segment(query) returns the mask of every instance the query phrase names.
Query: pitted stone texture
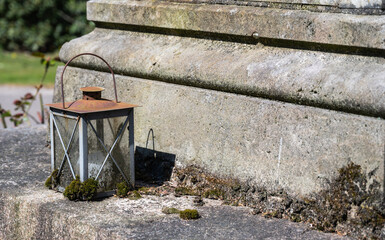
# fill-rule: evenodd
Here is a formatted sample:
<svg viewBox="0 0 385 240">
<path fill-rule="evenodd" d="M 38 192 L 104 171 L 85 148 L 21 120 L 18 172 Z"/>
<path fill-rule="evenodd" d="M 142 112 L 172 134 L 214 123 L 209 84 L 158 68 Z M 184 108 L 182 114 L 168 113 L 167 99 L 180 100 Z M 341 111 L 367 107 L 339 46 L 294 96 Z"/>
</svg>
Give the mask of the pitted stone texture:
<svg viewBox="0 0 385 240">
<path fill-rule="evenodd" d="M 250 36 L 254 33 L 258 33 L 259 37 L 300 41 L 318 43 L 351 46 L 380 49 L 385 49 L 385 18 L 381 16 L 361 16 L 345 14 L 322 13 L 294 10 L 287 10 L 238 6 L 233 6 L 180 3 L 175 3 L 164 1 L 154 1 L 146 0 L 142 1 L 110 0 L 95 0 L 87 2 L 87 18 L 92 21 L 173 29 L 198 31 L 245 36 Z"/>
<path fill-rule="evenodd" d="M 336 235 L 310 231 L 305 225 L 292 223 L 284 220 L 267 220 L 259 216 L 249 215 L 250 209 L 241 207 L 219 206 L 222 202 L 205 199 L 206 206 L 197 208 L 203 217 L 194 221 L 187 221 L 179 219 L 176 215 L 166 215 L 161 212 L 162 207 L 175 207 L 180 209 L 194 208 L 192 197 L 185 197 L 177 198 L 171 195 L 165 197 L 147 196 L 135 201 L 113 197 L 102 201 L 90 202 L 72 202 L 65 199 L 62 194 L 44 188 L 44 180 L 49 174 L 49 154 L 45 150 L 46 128 L 42 127 L 22 128 L 8 130 L 0 130 L 1 151 L 0 160 L 0 238 L 5 240 L 38 239 L 170 239 L 259 239 L 263 238 L 284 239 L 349 239 Z M 3 184 L 10 181 L 14 182 L 13 188 L 9 188 L 9 184 Z"/>
<path fill-rule="evenodd" d="M 39 182 L 44 181 L 50 175 L 50 149 L 46 147 L 47 143 L 47 128 L 43 125 L 38 125 L 31 127 L 20 127 L 13 129 L 1 129 L 0 134 L 0 191 L 17 191 L 21 188 L 27 188 L 35 186 Z M 35 160 L 39 158 L 39 162 Z"/>
<path fill-rule="evenodd" d="M 270 6 L 275 3 L 278 4 L 293 4 L 291 5 L 299 4 L 307 6 L 317 6 L 321 7 L 326 6 L 332 7 L 347 8 L 358 8 L 356 9 L 363 8 L 382 8 L 383 5 L 382 0 L 337 0 L 288 0 L 247 0 L 239 1 L 235 0 L 233 4 L 235 3 L 250 4 L 255 2 L 259 2 L 265 4 L 261 6 Z M 181 2 L 200 3 L 204 2 L 213 4 L 226 2 L 226 0 L 174 0 L 177 2 Z"/>
<path fill-rule="evenodd" d="M 351 161 L 361 166 L 366 174 L 372 171 L 377 181 L 383 184 L 384 178 L 384 154 L 385 120 L 339 112 L 220 92 L 129 77 L 117 76 L 118 95 L 120 100 L 144 106 L 135 110 L 135 138 L 137 146 L 145 147 L 149 129 L 154 130 L 156 150 L 176 155 L 176 166 L 196 165 L 220 176 L 237 178 L 241 180 L 250 180 L 258 186 L 264 186 L 270 189 L 282 188 L 294 195 L 303 195 L 321 190 L 326 179 L 336 176 L 338 169 L 346 165 Z M 111 76 L 107 73 L 86 70 L 69 67 L 65 84 L 68 100 L 78 99 L 82 93 L 72 90 L 74 85 L 81 86 L 97 85 L 106 88 L 104 97 L 111 99 L 113 95 Z M 57 78 L 55 96 L 59 100 L 58 83 Z M 58 74 L 63 69 L 59 67 Z"/>
<path fill-rule="evenodd" d="M 278 100 L 325 108 L 334 109 L 385 118 L 385 58 L 348 55 L 269 47 L 259 45 L 245 44 L 212 40 L 113 30 L 97 29 L 91 33 L 67 43 L 61 48 L 60 57 L 65 62 L 77 54 L 84 52 L 96 53 L 106 59 L 113 67 L 114 71 L 123 75 L 135 76 L 186 85 Z M 87 68 L 108 70 L 103 62 L 93 57 L 82 57 L 74 60 L 75 65 Z"/>
</svg>

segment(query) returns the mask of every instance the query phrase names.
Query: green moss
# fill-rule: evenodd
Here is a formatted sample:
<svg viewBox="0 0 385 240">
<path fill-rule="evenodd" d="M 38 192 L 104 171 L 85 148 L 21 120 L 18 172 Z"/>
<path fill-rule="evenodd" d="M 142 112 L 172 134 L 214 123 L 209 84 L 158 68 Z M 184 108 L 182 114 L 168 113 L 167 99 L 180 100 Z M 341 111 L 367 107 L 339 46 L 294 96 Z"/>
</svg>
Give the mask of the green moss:
<svg viewBox="0 0 385 240">
<path fill-rule="evenodd" d="M 82 183 L 81 188 L 81 193 L 84 200 L 91 200 L 95 195 L 97 191 L 99 183 L 98 182 L 98 181 L 93 178 L 90 178 L 88 179 Z"/>
<path fill-rule="evenodd" d="M 46 187 L 50 189 L 51 189 L 52 181 L 52 176 L 50 175 L 45 182 L 45 187 Z"/>
<path fill-rule="evenodd" d="M 198 219 L 200 216 L 197 210 L 193 209 L 185 209 L 187 210 L 180 211 L 179 214 L 180 218 L 187 220 L 196 219 Z"/>
<path fill-rule="evenodd" d="M 299 214 L 297 214 L 293 213 L 292 215 L 291 213 L 290 220 L 293 222 L 300 222 L 301 220 L 301 218 Z"/>
<path fill-rule="evenodd" d="M 276 210 L 271 210 L 262 214 L 264 216 L 262 217 L 269 218 L 280 218 L 282 217 L 282 213 L 281 215 L 280 211 Z"/>
<path fill-rule="evenodd" d="M 129 191 L 129 187 L 125 181 L 118 183 L 117 186 L 117 196 L 121 197 L 125 197 Z"/>
<path fill-rule="evenodd" d="M 54 189 L 58 184 L 58 169 L 55 169 L 47 179 L 45 182 L 45 186 L 50 189 Z"/>
<path fill-rule="evenodd" d="M 63 193 L 63 195 L 72 201 L 77 200 L 90 200 L 95 196 L 99 184 L 98 181 L 92 178 L 88 179 L 82 183 L 80 181 L 79 176 L 76 176 L 76 179 L 71 182 L 65 189 Z"/>
<path fill-rule="evenodd" d="M 162 213 L 169 214 L 176 214 L 180 213 L 180 210 L 179 210 L 175 208 L 164 207 L 163 209 L 162 207 Z"/>
<path fill-rule="evenodd" d="M 150 190 L 150 188 L 146 187 L 142 187 L 138 189 L 138 191 L 144 193 L 148 193 Z"/>
<path fill-rule="evenodd" d="M 359 216 L 360 224 L 366 226 L 364 225 L 380 226 L 384 226 L 385 222 L 385 216 L 380 213 L 380 212 L 376 210 L 371 207 L 365 206 L 363 206 L 359 211 Z"/>
<path fill-rule="evenodd" d="M 128 198 L 131 200 L 137 200 L 143 197 L 141 195 L 138 191 L 135 190 L 134 191 L 130 193 Z"/>
<path fill-rule="evenodd" d="M 275 191 L 269 191 L 262 187 L 250 185 L 246 182 L 240 182 L 236 180 L 219 178 L 213 175 L 208 174 L 205 170 L 192 166 L 186 168 L 174 170 L 178 186 L 175 190 L 175 193 L 181 195 L 195 195 L 196 192 L 202 197 L 218 199 L 222 199 L 224 204 L 235 205 L 244 205 L 252 207 L 256 209 L 255 213 L 263 213 L 263 216 L 270 218 L 274 217 L 278 218 L 287 217 L 294 222 L 306 222 L 311 223 L 314 228 L 328 232 L 334 232 L 338 230 L 337 226 L 344 226 L 347 233 L 358 238 L 365 236 L 376 237 L 380 236 L 383 227 L 385 223 L 385 213 L 383 205 L 381 201 L 382 197 L 381 185 L 374 177 L 374 171 L 366 175 L 361 166 L 353 163 L 350 163 L 337 170 L 337 176 L 329 180 L 325 185 L 321 191 L 307 195 L 306 197 L 294 198 L 281 190 Z"/>
<path fill-rule="evenodd" d="M 80 190 L 81 186 L 81 183 L 78 175 L 77 177 L 76 175 L 76 179 L 74 180 L 66 187 L 64 192 L 63 193 L 64 196 L 68 198 L 68 199 L 72 201 L 76 200 L 80 200 L 81 198 Z"/>
<path fill-rule="evenodd" d="M 194 196 L 198 195 L 197 192 L 192 189 L 185 187 L 179 187 L 175 188 L 175 194 L 180 195 L 189 195 Z"/>
<path fill-rule="evenodd" d="M 203 197 L 213 199 L 224 199 L 225 193 L 225 192 L 219 189 L 210 189 L 212 190 L 207 190 L 203 195 Z"/>
<path fill-rule="evenodd" d="M 237 191 L 241 190 L 241 185 L 237 183 L 237 184 L 232 185 L 231 187 L 233 191 Z"/>
</svg>

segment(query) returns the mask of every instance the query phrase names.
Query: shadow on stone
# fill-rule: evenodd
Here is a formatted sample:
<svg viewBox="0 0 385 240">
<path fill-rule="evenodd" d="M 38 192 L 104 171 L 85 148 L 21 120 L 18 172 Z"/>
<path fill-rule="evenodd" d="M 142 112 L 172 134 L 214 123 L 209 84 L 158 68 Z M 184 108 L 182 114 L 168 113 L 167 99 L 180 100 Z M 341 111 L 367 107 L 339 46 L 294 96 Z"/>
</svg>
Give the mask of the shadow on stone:
<svg viewBox="0 0 385 240">
<path fill-rule="evenodd" d="M 175 165 L 175 159 L 176 155 L 174 154 L 157 151 L 150 149 L 137 146 L 135 153 L 135 176 L 136 180 L 144 181 L 145 182 L 162 184 L 165 180 L 166 181 L 170 180 L 173 169 Z"/>
</svg>

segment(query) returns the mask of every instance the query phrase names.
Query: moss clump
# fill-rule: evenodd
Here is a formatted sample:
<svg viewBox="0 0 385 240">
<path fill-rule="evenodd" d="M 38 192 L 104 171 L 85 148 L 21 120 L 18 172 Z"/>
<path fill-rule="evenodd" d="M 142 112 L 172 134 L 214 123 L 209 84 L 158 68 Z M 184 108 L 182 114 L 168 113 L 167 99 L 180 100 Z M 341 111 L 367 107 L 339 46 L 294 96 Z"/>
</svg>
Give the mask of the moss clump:
<svg viewBox="0 0 385 240">
<path fill-rule="evenodd" d="M 185 209 L 187 210 L 180 211 L 179 214 L 180 218 L 185 219 L 183 220 L 187 220 L 198 219 L 200 216 L 197 210 L 193 209 Z"/>
<path fill-rule="evenodd" d="M 266 218 L 280 218 L 282 217 L 282 213 L 281 215 L 280 211 L 276 210 L 270 210 L 270 211 L 263 213 L 262 216 Z"/>
<path fill-rule="evenodd" d="M 76 176 L 76 179 L 71 182 L 65 189 L 63 193 L 63 195 L 72 201 L 79 200 L 90 200 L 95 196 L 99 184 L 98 181 L 92 178 L 88 179 L 82 183 L 80 181 L 79 176 Z"/>
<path fill-rule="evenodd" d="M 55 169 L 47 179 L 45 182 L 45 186 L 50 189 L 54 189 L 58 184 L 58 169 Z"/>
<path fill-rule="evenodd" d="M 293 213 L 293 214 L 290 215 L 290 220 L 293 222 L 301 222 L 301 216 L 298 214 Z"/>
<path fill-rule="evenodd" d="M 128 198 L 131 200 L 137 200 L 143 197 L 141 195 L 138 191 L 135 190 L 130 193 Z"/>
<path fill-rule="evenodd" d="M 364 206 L 362 206 L 358 212 L 360 224 L 364 226 L 377 227 L 381 228 L 385 223 L 385 216 L 383 215 L 377 210 L 372 207 Z"/>
<path fill-rule="evenodd" d="M 180 213 L 180 210 L 179 210 L 175 208 L 164 207 L 163 209 L 162 207 L 162 213 L 169 214 L 176 214 Z"/>
<path fill-rule="evenodd" d="M 117 196 L 121 197 L 125 197 L 129 191 L 129 187 L 125 181 L 121 182 L 116 185 L 117 187 Z"/>
<path fill-rule="evenodd" d="M 83 183 L 81 186 L 81 193 L 84 200 L 91 200 L 95 195 L 97 191 L 99 183 L 98 182 L 98 181 L 93 178 L 90 178 L 83 182 Z"/>
<path fill-rule="evenodd" d="M 74 180 L 66 187 L 64 192 L 63 193 L 64 196 L 68 198 L 68 199 L 72 201 L 76 200 L 80 200 L 81 198 L 80 189 L 81 187 L 81 183 L 78 175 L 77 177 L 76 175 L 76 179 Z"/>
<path fill-rule="evenodd" d="M 225 195 L 224 191 L 223 191 L 219 189 L 210 189 L 212 190 L 207 190 L 203 195 L 203 197 L 213 199 L 224 199 L 224 195 Z"/>
<path fill-rule="evenodd" d="M 177 196 L 180 195 L 178 196 L 183 195 L 188 195 L 195 196 L 199 194 L 192 189 L 185 187 L 178 187 L 176 188 L 175 189 L 175 193 Z"/>
</svg>

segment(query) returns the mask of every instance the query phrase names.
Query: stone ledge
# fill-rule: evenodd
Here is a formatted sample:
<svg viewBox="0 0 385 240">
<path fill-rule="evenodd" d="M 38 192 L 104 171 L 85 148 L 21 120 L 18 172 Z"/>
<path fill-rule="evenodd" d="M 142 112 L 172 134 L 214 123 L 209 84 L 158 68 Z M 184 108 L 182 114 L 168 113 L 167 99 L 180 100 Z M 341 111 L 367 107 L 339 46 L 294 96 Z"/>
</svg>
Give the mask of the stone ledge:
<svg viewBox="0 0 385 240">
<path fill-rule="evenodd" d="M 267 5 L 274 3 L 283 4 L 281 3 L 296 5 L 294 4 L 309 5 L 319 6 L 323 7 L 326 6 L 330 6 L 342 8 L 381 8 L 383 4 L 382 5 L 382 0 L 360 0 L 356 1 L 352 0 L 314 0 L 310 1 L 306 0 L 239 0 L 233 2 L 247 3 L 258 2 L 263 3 Z M 197 0 L 199 1 L 193 0 L 174 0 L 177 2 L 183 1 L 192 3 L 201 2 L 212 3 L 210 4 L 225 2 L 225 0 Z"/>
<path fill-rule="evenodd" d="M 7 130 L 0 130 L 0 238 L 5 240 L 18 239 L 189 239 L 193 238 L 218 239 L 227 239 L 231 237 L 237 239 L 266 238 L 317 239 L 347 239 L 334 234 L 327 234 L 316 231 L 309 231 L 305 225 L 292 223 L 284 220 L 268 220 L 261 217 L 249 215 L 249 208 L 239 207 L 219 206 L 220 202 L 206 199 L 207 205 L 198 208 L 203 218 L 189 222 L 180 219 L 174 215 L 166 215 L 160 212 L 163 206 L 181 208 L 195 208 L 191 197 L 176 198 L 172 196 L 163 197 L 147 196 L 135 201 L 131 201 L 127 199 L 111 198 L 96 202 L 71 202 L 65 199 L 62 194 L 44 188 L 44 179 L 49 173 L 49 164 L 50 160 L 48 148 L 44 147 L 46 138 L 46 128 L 38 126 L 34 128 L 22 128 Z"/>
<path fill-rule="evenodd" d="M 310 3 L 306 0 L 163 0 L 161 1 L 174 2 L 184 3 L 201 4 L 217 4 L 221 5 L 244 6 L 255 7 L 272 8 L 296 10 L 304 10 L 313 12 L 336 13 L 352 14 L 363 15 L 383 15 L 385 12 L 385 5 L 382 4 L 382 0 L 376 0 L 376 2 L 365 0 L 359 1 L 354 3 L 349 0 L 345 1 L 346 0 L 338 1 L 332 0 L 320 1 L 314 0 Z"/>
<path fill-rule="evenodd" d="M 104 58 L 112 65 L 115 72 L 124 75 L 140 77 L 179 84 L 277 100 L 377 117 L 385 118 L 385 85 L 384 81 L 385 71 L 385 59 L 381 58 L 349 55 L 290 49 L 212 40 L 125 31 L 100 29 L 96 28 L 92 33 L 66 43 L 61 49 L 60 54 L 61 61 L 67 61 L 77 54 L 84 52 L 90 52 L 98 54 Z M 96 58 L 82 57 L 74 60 L 73 65 L 91 69 L 101 69 L 108 71 L 103 63 Z"/>
<path fill-rule="evenodd" d="M 316 43 L 379 49 L 385 50 L 385 18 L 381 16 L 363 16 L 344 14 L 320 13 L 297 10 L 289 10 L 236 6 L 194 4 L 144 0 L 145 1 L 105 0 L 94 0 L 87 3 L 87 18 L 92 21 L 173 29 L 197 31 L 244 36 L 251 36 L 256 32 L 261 38 L 280 39 Z"/>
</svg>

